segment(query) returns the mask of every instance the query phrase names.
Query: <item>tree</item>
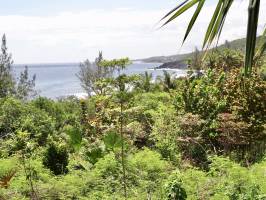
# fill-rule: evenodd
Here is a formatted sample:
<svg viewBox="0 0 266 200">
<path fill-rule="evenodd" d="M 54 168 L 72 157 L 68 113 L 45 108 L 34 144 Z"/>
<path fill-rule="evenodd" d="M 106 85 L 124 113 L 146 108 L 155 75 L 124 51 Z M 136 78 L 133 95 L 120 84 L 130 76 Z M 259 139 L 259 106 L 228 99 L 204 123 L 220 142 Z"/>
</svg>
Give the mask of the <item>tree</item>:
<svg viewBox="0 0 266 200">
<path fill-rule="evenodd" d="M 12 56 L 7 52 L 6 39 L 5 33 L 2 38 L 2 42 L 0 58 L 0 98 L 7 97 L 5 96 L 11 95 L 15 93 L 15 81 L 12 75 L 12 68 L 11 68 L 13 63 Z"/>
<path fill-rule="evenodd" d="M 200 70 L 202 69 L 202 61 L 200 52 L 196 47 L 195 50 L 193 54 L 191 59 L 189 61 L 188 67 L 192 70 L 198 75 L 200 74 Z"/>
<path fill-rule="evenodd" d="M 99 64 L 103 61 L 102 51 L 101 53 L 100 51 L 98 56 L 95 60 L 95 62 L 91 63 L 88 59 L 84 61 L 84 62 L 80 64 L 80 70 L 78 74 L 77 75 L 81 83 L 82 88 L 86 91 L 89 96 L 93 93 L 97 94 L 101 94 L 103 92 L 101 86 L 102 85 L 98 83 L 103 79 L 111 77 L 113 73 L 113 69 L 109 67 L 106 67 Z"/>
<path fill-rule="evenodd" d="M 116 90 L 115 95 L 115 97 L 119 105 L 119 124 L 117 128 L 121 138 L 121 160 L 123 175 L 123 184 L 124 196 L 126 200 L 127 198 L 127 180 L 126 171 L 125 150 L 124 132 L 125 124 L 125 107 L 128 101 L 129 101 L 130 95 L 129 96 L 127 85 L 129 85 L 135 77 L 128 77 L 128 76 L 124 74 L 120 74 L 121 70 L 125 69 L 130 63 L 130 60 L 127 58 L 124 58 L 120 59 L 116 59 L 108 61 L 109 60 L 104 60 L 99 64 L 104 67 L 108 67 L 118 71 L 118 77 L 113 79 L 112 81 L 111 81 Z"/>
<path fill-rule="evenodd" d="M 22 73 L 21 71 L 20 77 L 17 84 L 16 95 L 19 99 L 26 100 L 29 98 L 36 96 L 37 93 L 34 88 L 35 86 L 36 74 L 35 76 L 34 74 L 32 79 L 29 79 L 28 69 L 27 65 Z"/>
<path fill-rule="evenodd" d="M 139 79 L 136 83 L 136 88 L 138 88 L 146 92 L 151 92 L 152 88 L 152 74 L 147 72 L 147 70 L 145 73 L 140 75 L 139 78 Z"/>
<path fill-rule="evenodd" d="M 165 70 L 163 72 L 163 78 L 162 82 L 164 89 L 164 91 L 168 92 L 172 89 L 175 89 L 175 84 L 171 74 Z"/>
<path fill-rule="evenodd" d="M 23 72 L 22 71 L 18 80 L 17 84 L 14 75 L 13 77 L 12 68 L 13 61 L 12 59 L 12 55 L 8 53 L 6 43 L 6 38 L 5 33 L 2 38 L 2 42 L 0 58 L 0 98 L 6 97 L 9 96 L 14 96 L 20 99 L 26 100 L 27 99 L 33 96 L 37 93 L 34 89 L 36 76 L 34 75 L 32 79 L 29 79 L 28 69 L 27 65 L 25 68 Z"/>
<path fill-rule="evenodd" d="M 248 10 L 248 18 L 246 40 L 246 48 L 245 61 L 244 68 L 245 68 L 244 72 L 245 76 L 250 76 L 252 71 L 252 67 L 254 62 L 255 49 L 256 45 L 257 33 L 258 22 L 260 7 L 260 0 L 250 0 Z M 234 0 L 218 0 L 216 8 L 211 19 L 204 38 L 203 47 L 208 49 L 215 39 L 218 41 L 222 31 L 225 20 Z M 198 5 L 190 21 L 185 34 L 183 42 L 186 40 L 191 30 L 201 11 L 204 6 L 206 0 L 183 0 L 183 2 L 173 9 L 162 18 L 162 20 L 167 19 L 163 26 L 167 24 L 188 10 L 195 5 Z M 265 43 L 259 51 L 265 50 L 266 38 L 264 42 Z"/>
<path fill-rule="evenodd" d="M 110 61 L 106 60 L 102 60 L 99 64 L 100 66 L 105 68 L 109 68 L 113 70 L 116 70 L 118 73 L 119 76 L 122 69 L 123 70 L 130 64 L 132 63 L 130 62 L 129 58 L 120 58 L 122 59 L 118 59 L 108 60 Z"/>
</svg>

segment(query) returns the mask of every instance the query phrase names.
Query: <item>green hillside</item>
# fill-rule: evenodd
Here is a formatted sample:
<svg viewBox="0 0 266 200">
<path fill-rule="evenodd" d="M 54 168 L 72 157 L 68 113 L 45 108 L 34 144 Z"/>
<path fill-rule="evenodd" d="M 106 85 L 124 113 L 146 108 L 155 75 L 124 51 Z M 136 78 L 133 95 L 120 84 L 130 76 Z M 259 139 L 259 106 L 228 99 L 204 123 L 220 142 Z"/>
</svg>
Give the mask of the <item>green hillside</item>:
<svg viewBox="0 0 266 200">
<path fill-rule="evenodd" d="M 181 60 L 182 61 L 186 60 L 190 57 L 192 56 L 193 52 L 185 54 L 181 54 L 166 56 L 156 56 L 148 58 L 142 59 L 137 60 L 140 61 L 148 63 L 169 63 L 169 62 L 173 63 L 178 62 L 179 64 Z M 241 38 L 243 39 L 238 39 L 231 41 L 227 41 L 223 44 L 217 47 L 215 47 L 219 50 L 226 48 L 235 49 L 237 49 L 243 51 L 245 50 L 245 38 Z M 261 43 L 260 42 L 261 37 L 258 37 L 258 39 L 257 43 Z"/>
</svg>

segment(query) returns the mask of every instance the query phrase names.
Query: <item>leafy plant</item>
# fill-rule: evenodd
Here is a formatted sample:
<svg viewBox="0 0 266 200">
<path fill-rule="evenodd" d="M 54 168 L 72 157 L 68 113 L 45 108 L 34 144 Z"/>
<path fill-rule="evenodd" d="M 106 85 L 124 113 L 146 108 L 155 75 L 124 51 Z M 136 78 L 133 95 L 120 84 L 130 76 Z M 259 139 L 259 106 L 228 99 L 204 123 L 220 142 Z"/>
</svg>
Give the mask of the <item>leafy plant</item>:
<svg viewBox="0 0 266 200">
<path fill-rule="evenodd" d="M 175 180 L 171 182 L 166 185 L 166 194 L 167 198 L 165 199 L 170 200 L 183 200 L 187 199 L 187 195 L 185 190 L 182 186 L 182 183 L 180 181 L 176 180 Z"/>
<path fill-rule="evenodd" d="M 71 147 L 73 147 L 75 151 L 77 151 L 81 148 L 82 138 L 82 134 L 80 129 L 76 127 L 70 126 L 72 125 L 68 125 L 64 127 L 64 131 L 66 132 L 69 137 L 69 142 Z"/>
<path fill-rule="evenodd" d="M 122 146 L 122 138 L 115 132 L 112 131 L 108 133 L 107 134 L 103 139 L 105 146 L 108 150 L 110 150 L 114 152 L 116 148 L 121 148 Z"/>
<path fill-rule="evenodd" d="M 12 159 L 0 159 L 0 188 L 3 188 L 8 189 L 9 186 L 12 179 L 16 174 L 18 170 L 17 161 L 15 158 L 10 158 Z"/>
<path fill-rule="evenodd" d="M 67 165 L 68 167 L 68 157 L 69 159 L 68 153 L 65 147 L 61 146 L 57 146 L 57 145 L 53 143 L 51 144 L 50 144 L 46 151 L 44 155 L 43 162 L 44 166 L 45 166 L 51 170 L 55 175 L 59 175 L 64 174 L 68 172 Z"/>
</svg>

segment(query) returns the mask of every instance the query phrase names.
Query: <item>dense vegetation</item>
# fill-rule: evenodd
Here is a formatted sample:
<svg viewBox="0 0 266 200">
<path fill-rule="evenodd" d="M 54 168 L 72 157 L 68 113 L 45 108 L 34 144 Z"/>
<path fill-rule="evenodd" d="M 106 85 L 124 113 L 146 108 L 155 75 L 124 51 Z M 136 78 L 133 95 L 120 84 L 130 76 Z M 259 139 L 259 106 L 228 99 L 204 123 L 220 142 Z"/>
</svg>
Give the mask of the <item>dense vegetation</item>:
<svg viewBox="0 0 266 200">
<path fill-rule="evenodd" d="M 256 60 L 252 75 L 248 78 L 242 77 L 243 53 L 233 50 L 226 49 L 208 54 L 204 62 L 196 56 L 189 62 L 190 70 L 187 77 L 175 78 L 166 72 L 154 82 L 150 74 L 127 76 L 120 71 L 130 63 L 128 59 L 113 60 L 109 61 L 103 59 L 101 53 L 94 63 L 85 62 L 81 64 L 81 71 L 78 75 L 84 88 L 89 92 L 96 93 L 87 99 L 79 99 L 72 97 L 55 100 L 39 97 L 29 100 L 27 90 L 20 96 L 10 92 L 13 87 L 0 97 L 0 199 L 52 199 L 90 199 L 165 199 L 172 200 L 195 199 L 227 199 L 232 200 L 243 199 L 266 199 L 265 171 L 266 167 L 266 105 L 265 60 L 262 56 Z M 91 66 L 95 66 L 96 74 L 89 73 Z M 116 72 L 116 76 L 109 76 L 110 72 Z"/>
</svg>

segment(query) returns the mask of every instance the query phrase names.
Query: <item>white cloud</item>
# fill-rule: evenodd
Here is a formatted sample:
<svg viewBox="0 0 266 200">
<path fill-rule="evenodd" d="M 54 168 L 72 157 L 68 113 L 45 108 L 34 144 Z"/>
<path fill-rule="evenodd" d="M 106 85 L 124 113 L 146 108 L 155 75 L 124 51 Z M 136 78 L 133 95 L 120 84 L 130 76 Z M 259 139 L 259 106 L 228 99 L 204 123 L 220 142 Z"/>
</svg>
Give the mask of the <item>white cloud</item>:
<svg viewBox="0 0 266 200">
<path fill-rule="evenodd" d="M 108 10 L 90 10 L 77 13 L 63 12 L 53 16 L 0 16 L 1 25 L 0 28 L 0 33 L 7 33 L 8 45 L 16 63 L 43 62 L 63 62 L 80 61 L 86 58 L 93 59 L 97 54 L 98 50 L 103 50 L 107 58 L 127 56 L 134 58 L 138 58 L 156 55 L 167 55 L 191 51 L 195 45 L 200 46 L 209 19 L 214 9 L 210 4 L 203 11 L 187 42 L 180 48 L 185 29 L 192 12 L 188 13 L 183 16 L 176 22 L 157 31 L 154 26 L 167 10 L 133 10 L 125 8 Z M 245 14 L 247 10 L 247 0 L 240 3 L 235 3 L 232 10 L 229 14 L 221 39 L 222 42 L 226 39 L 231 40 L 245 36 L 247 15 Z M 265 12 L 261 14 L 261 19 L 266 19 Z M 263 0 L 262 8 L 266 7 L 266 2 Z M 259 26 L 262 27 L 262 22 Z"/>
</svg>

